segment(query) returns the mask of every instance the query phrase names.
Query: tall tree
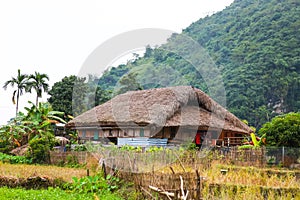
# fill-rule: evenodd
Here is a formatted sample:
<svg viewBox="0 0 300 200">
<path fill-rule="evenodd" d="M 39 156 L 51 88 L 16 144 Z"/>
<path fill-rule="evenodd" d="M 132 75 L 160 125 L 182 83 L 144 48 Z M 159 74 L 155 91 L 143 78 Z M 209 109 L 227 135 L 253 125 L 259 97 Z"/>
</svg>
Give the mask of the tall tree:
<svg viewBox="0 0 300 200">
<path fill-rule="evenodd" d="M 111 98 L 111 91 L 100 86 L 98 82 L 98 78 L 92 75 L 88 76 L 88 80 L 84 77 L 78 77 L 74 75 L 70 75 L 72 76 L 64 77 L 61 81 L 54 83 L 54 84 L 49 92 L 50 97 L 48 101 L 52 106 L 54 110 L 60 111 L 64 112 L 66 116 L 71 115 L 76 116 L 92 108 L 97 105 L 105 102 Z M 65 118 L 66 121 L 69 118 Z"/>
<path fill-rule="evenodd" d="M 88 89 L 85 83 L 85 78 L 80 78 L 74 75 L 70 75 L 72 76 L 64 77 L 61 81 L 54 83 L 54 84 L 49 92 L 51 96 L 48 100 L 48 101 L 52 106 L 54 110 L 61 111 L 65 113 L 67 115 L 76 115 L 87 110 L 84 108 L 84 96 Z M 76 94 L 73 94 L 73 89 L 75 85 L 75 83 L 78 87 L 78 91 L 80 87 L 81 88 L 83 89 L 79 92 L 76 92 Z M 72 109 L 72 105 L 74 101 L 74 105 L 74 109 Z"/>
<path fill-rule="evenodd" d="M 49 86 L 49 84 L 45 81 L 49 81 L 49 78 L 47 74 L 42 74 L 38 72 L 35 72 L 35 74 L 31 74 L 28 79 L 29 80 L 28 85 L 28 91 L 31 92 L 32 87 L 36 92 L 37 96 L 36 97 L 36 106 L 38 106 L 38 98 L 41 98 L 42 96 L 42 92 L 48 92 Z"/>
<path fill-rule="evenodd" d="M 118 89 L 117 87 L 117 94 L 121 94 L 126 92 L 129 91 L 142 90 L 143 88 L 141 84 L 137 81 L 137 74 L 135 73 L 129 73 L 125 75 L 120 79 L 119 84 L 120 85 Z"/>
<path fill-rule="evenodd" d="M 16 116 L 17 116 L 19 104 L 19 99 L 22 94 L 23 94 L 23 90 L 26 90 L 28 86 L 28 75 L 24 74 L 21 74 L 20 69 L 18 69 L 18 72 L 17 77 L 12 77 L 12 79 L 5 82 L 3 87 L 6 91 L 8 85 L 11 85 L 13 88 L 16 84 L 17 89 L 15 90 L 14 90 L 12 98 L 13 104 L 16 104 Z"/>
</svg>

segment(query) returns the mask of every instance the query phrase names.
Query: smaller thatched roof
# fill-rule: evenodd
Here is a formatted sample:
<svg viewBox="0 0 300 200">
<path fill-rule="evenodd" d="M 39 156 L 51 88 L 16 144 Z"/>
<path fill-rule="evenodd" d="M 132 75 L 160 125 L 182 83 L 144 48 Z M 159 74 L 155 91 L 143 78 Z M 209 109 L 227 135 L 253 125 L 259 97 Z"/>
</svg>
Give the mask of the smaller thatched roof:
<svg viewBox="0 0 300 200">
<path fill-rule="evenodd" d="M 55 136 L 55 140 L 62 146 L 64 146 L 69 143 L 70 143 L 70 140 L 64 137 L 60 136 Z"/>
<path fill-rule="evenodd" d="M 27 143 L 26 145 L 21 146 L 14 149 L 10 151 L 10 153 L 15 155 L 18 156 L 25 156 L 28 151 L 29 147 Z"/>
<path fill-rule="evenodd" d="M 73 119 L 65 126 L 70 127 L 94 127 L 115 126 L 119 126 L 137 124 L 143 126 L 150 124 L 157 127 L 170 126 L 200 126 L 220 129 L 244 133 L 249 133 L 253 131 L 235 116 L 212 99 L 201 90 L 188 86 L 179 86 L 175 87 L 170 87 L 128 92 L 117 96 L 102 105 L 97 106 Z"/>
</svg>

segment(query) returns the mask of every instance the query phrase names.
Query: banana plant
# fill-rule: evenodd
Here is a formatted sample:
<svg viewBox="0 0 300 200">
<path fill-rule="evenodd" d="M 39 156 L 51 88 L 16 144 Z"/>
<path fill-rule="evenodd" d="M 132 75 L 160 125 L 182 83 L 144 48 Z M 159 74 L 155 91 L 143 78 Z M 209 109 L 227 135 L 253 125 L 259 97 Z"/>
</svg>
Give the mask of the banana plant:
<svg viewBox="0 0 300 200">
<path fill-rule="evenodd" d="M 266 144 L 266 134 L 263 134 L 260 138 L 256 138 L 258 137 L 254 134 L 256 133 L 252 133 L 250 134 L 251 140 L 251 142 L 247 142 L 247 144 L 245 144 L 239 147 L 239 149 L 245 149 L 254 148 L 258 148 L 265 144 Z"/>
<path fill-rule="evenodd" d="M 28 119 L 32 119 L 37 122 L 47 121 L 51 123 L 57 123 L 61 122 L 62 123 L 66 123 L 66 122 L 63 118 L 59 117 L 64 115 L 64 112 L 57 111 L 53 111 L 51 105 L 48 103 L 42 103 L 40 102 L 37 107 L 30 101 L 27 103 L 31 104 L 31 108 L 25 107 L 25 110 L 28 112 L 27 117 Z"/>
<path fill-rule="evenodd" d="M 30 128 L 23 124 L 15 121 L 13 121 L 5 125 L 0 128 L 0 146 L 4 145 L 5 144 L 9 146 L 8 149 L 11 149 L 15 147 L 19 147 L 23 145 L 23 144 L 27 142 L 23 140 L 26 136 L 28 131 L 30 131 Z"/>
<path fill-rule="evenodd" d="M 66 121 L 59 116 L 64 116 L 64 112 L 54 111 L 53 112 L 52 108 L 49 103 L 43 103 L 39 102 L 38 107 L 33 103 L 29 101 L 28 103 L 31 104 L 31 107 L 25 107 L 26 112 L 27 110 L 27 115 L 24 120 L 23 123 L 30 127 L 31 127 L 30 138 L 34 137 L 34 136 L 43 134 L 45 132 L 51 132 L 52 130 L 52 125 L 58 123 L 66 123 Z"/>
<path fill-rule="evenodd" d="M 7 125 L 0 127 L 0 149 L 5 148 L 7 152 L 12 149 L 26 144 L 30 142 L 33 138 L 37 139 L 38 138 L 49 138 L 54 137 L 53 130 L 53 125 L 56 123 L 67 123 L 60 117 L 64 115 L 64 112 L 53 111 L 49 103 L 39 103 L 37 106 L 31 102 L 28 103 L 32 106 L 24 107 L 27 112 L 26 114 L 19 112 L 16 117 L 7 124 Z"/>
</svg>

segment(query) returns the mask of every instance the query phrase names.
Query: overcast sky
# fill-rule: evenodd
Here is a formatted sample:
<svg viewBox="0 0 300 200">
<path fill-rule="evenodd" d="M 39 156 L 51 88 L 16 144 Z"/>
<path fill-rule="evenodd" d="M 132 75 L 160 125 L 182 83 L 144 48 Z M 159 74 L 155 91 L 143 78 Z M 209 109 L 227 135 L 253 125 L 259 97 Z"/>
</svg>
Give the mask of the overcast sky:
<svg viewBox="0 0 300 200">
<path fill-rule="evenodd" d="M 48 74 L 50 78 L 50 86 L 59 81 L 65 76 L 73 75 L 77 75 L 83 63 L 93 50 L 106 41 L 119 34 L 136 29 L 147 28 L 158 28 L 170 30 L 179 33 L 193 22 L 213 12 L 219 11 L 230 5 L 233 0 L 156 0 L 147 1 L 139 0 L 111 0 L 107 1 L 95 0 L 51 0 L 46 1 L 42 0 L 12 0 L 8 1 L 0 0 L 0 64 L 1 68 L 0 79 L 0 125 L 5 123 L 15 115 L 15 105 L 13 105 L 11 99 L 13 90 L 9 87 L 6 91 L 2 88 L 5 81 L 9 80 L 12 76 L 16 77 L 18 68 L 23 73 L 31 74 L 36 71 Z M 34 101 L 34 95 L 22 95 L 20 101 L 20 110 L 27 105 L 28 100 Z"/>
</svg>

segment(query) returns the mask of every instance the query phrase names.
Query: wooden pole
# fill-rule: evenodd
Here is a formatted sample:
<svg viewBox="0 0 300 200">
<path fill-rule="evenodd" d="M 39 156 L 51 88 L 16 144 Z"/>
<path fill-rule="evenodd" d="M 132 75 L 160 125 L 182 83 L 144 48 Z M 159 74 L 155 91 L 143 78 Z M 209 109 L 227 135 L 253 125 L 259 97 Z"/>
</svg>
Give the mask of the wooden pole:
<svg viewBox="0 0 300 200">
<path fill-rule="evenodd" d="M 282 164 L 284 167 L 284 158 L 285 154 L 284 156 L 285 152 L 285 147 L 283 145 L 282 150 Z"/>
<path fill-rule="evenodd" d="M 201 199 L 201 179 L 200 175 L 198 171 L 198 169 L 196 169 L 197 181 L 196 195 L 197 199 Z"/>
<path fill-rule="evenodd" d="M 171 165 L 170 168 L 173 174 L 175 174 L 175 172 L 173 168 L 172 167 Z"/>
<path fill-rule="evenodd" d="M 105 162 L 103 162 L 102 165 L 102 169 L 105 179 L 107 176 L 106 169 Z"/>
</svg>

